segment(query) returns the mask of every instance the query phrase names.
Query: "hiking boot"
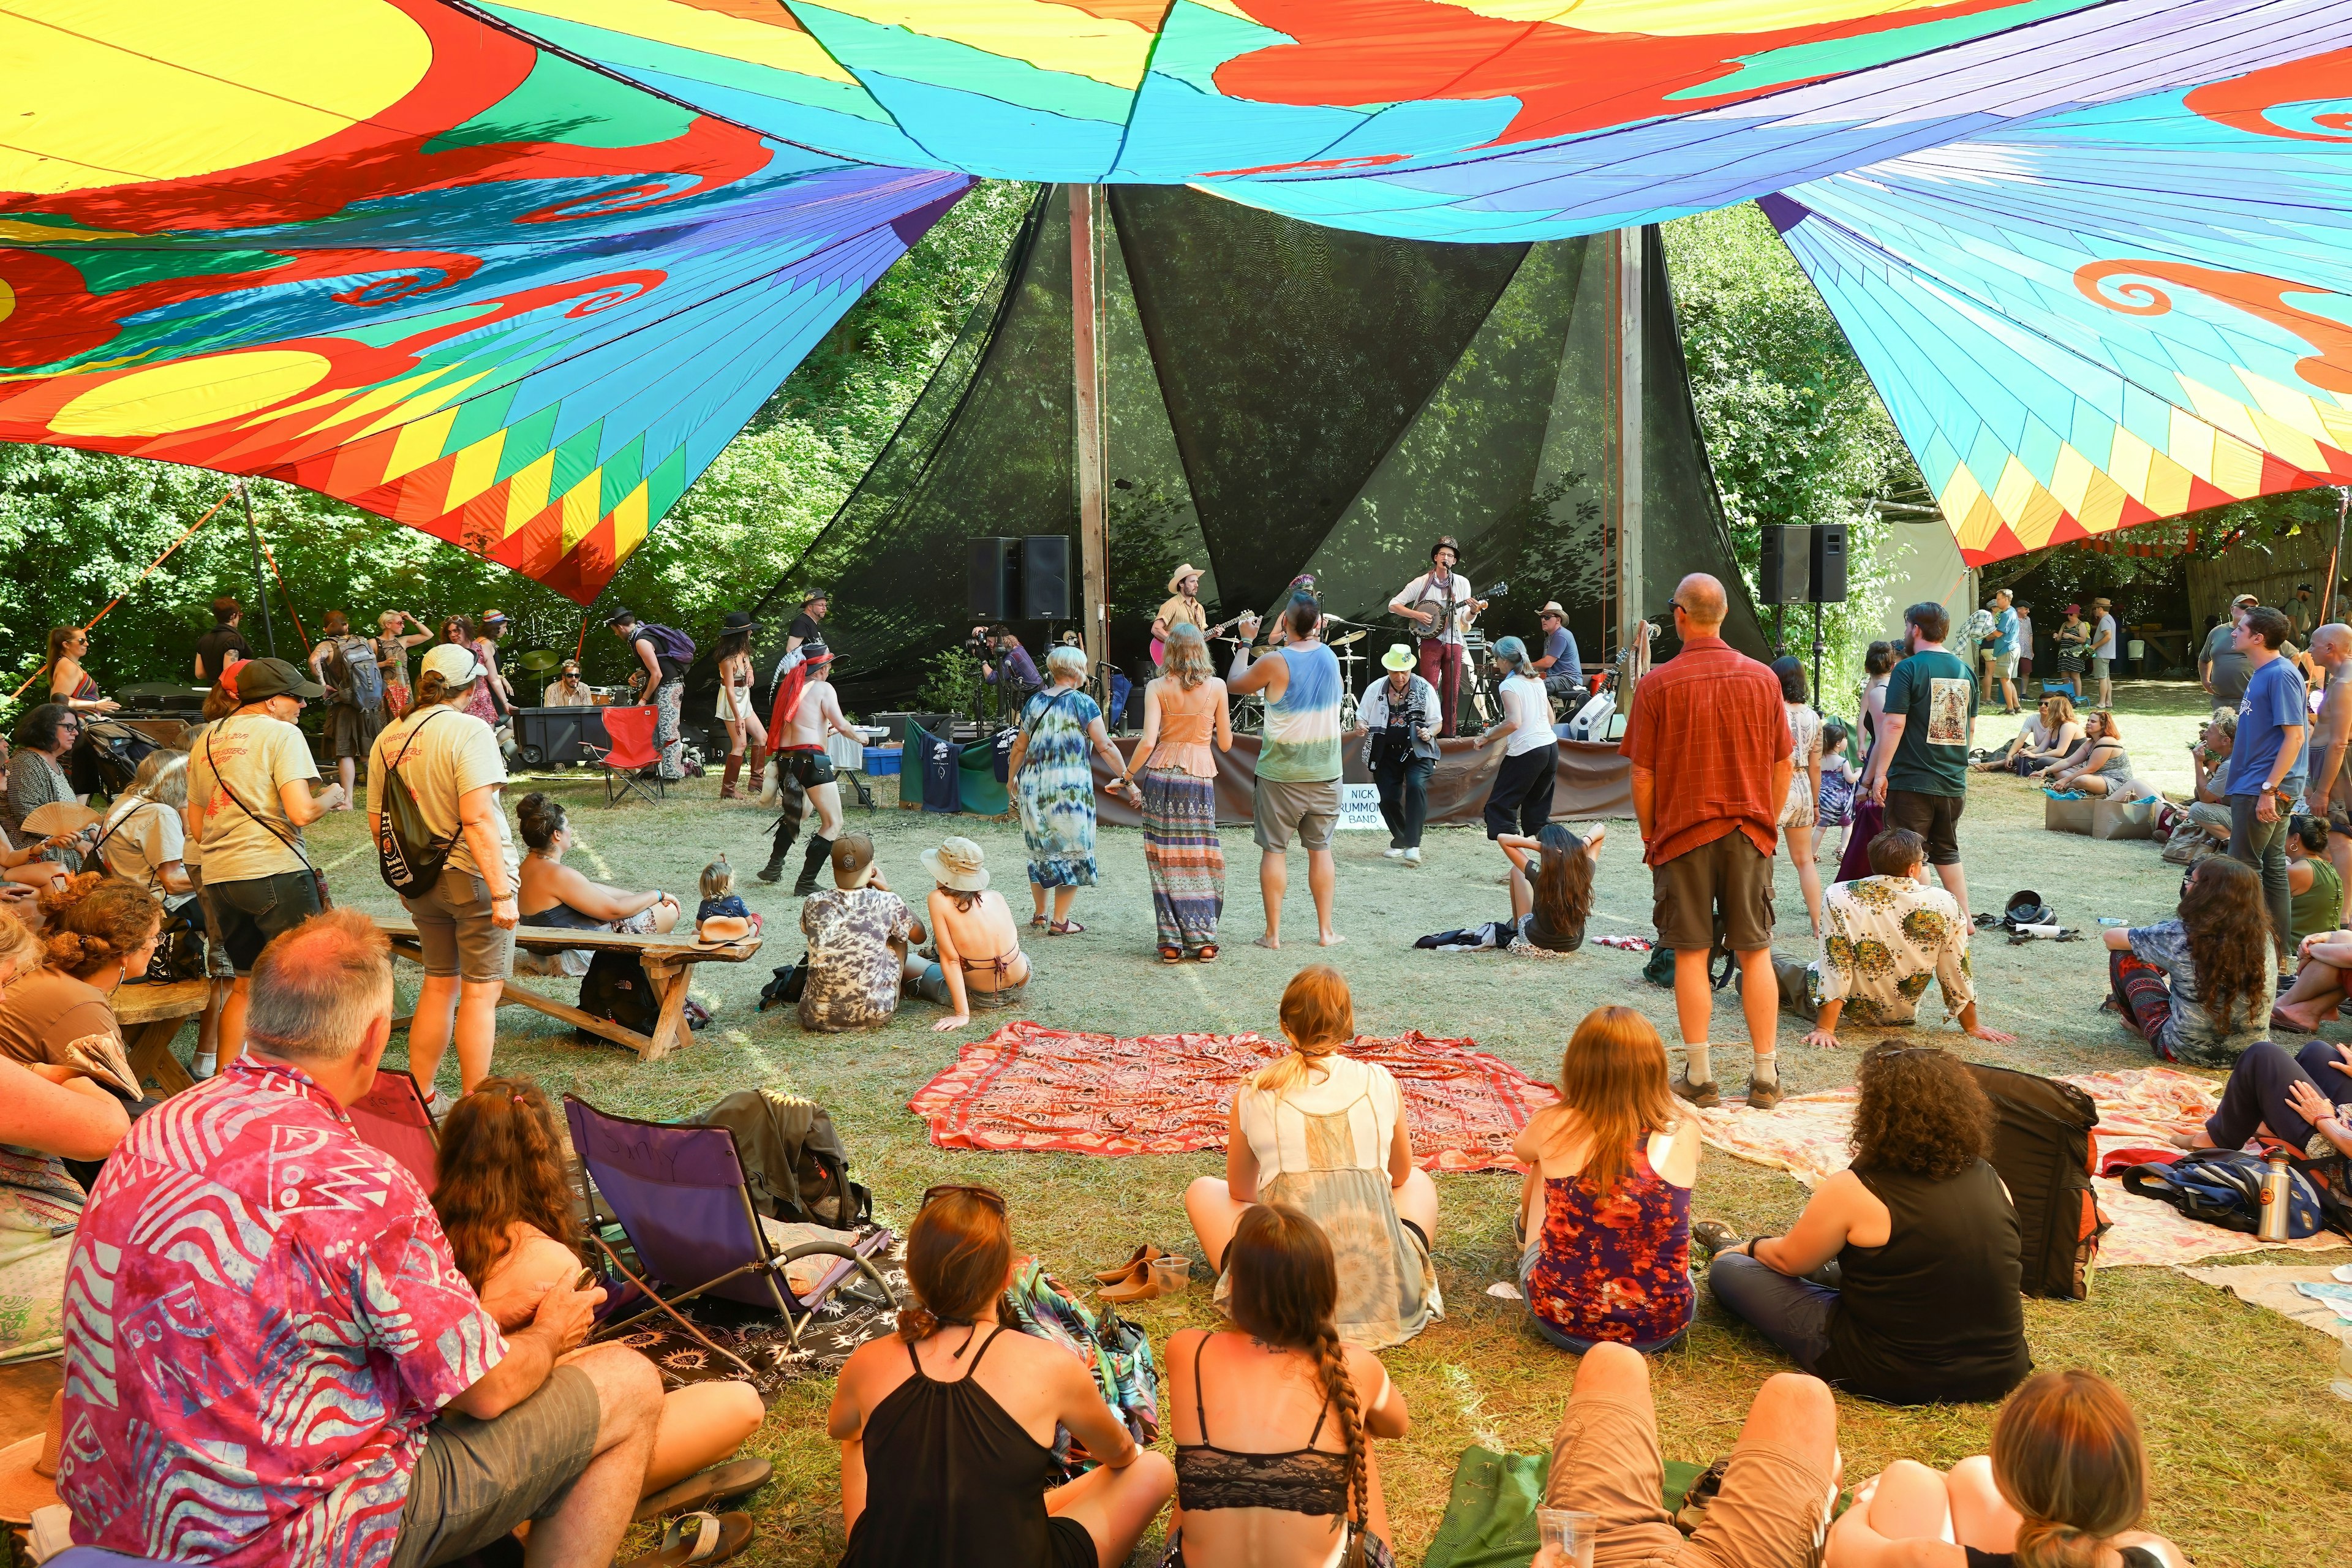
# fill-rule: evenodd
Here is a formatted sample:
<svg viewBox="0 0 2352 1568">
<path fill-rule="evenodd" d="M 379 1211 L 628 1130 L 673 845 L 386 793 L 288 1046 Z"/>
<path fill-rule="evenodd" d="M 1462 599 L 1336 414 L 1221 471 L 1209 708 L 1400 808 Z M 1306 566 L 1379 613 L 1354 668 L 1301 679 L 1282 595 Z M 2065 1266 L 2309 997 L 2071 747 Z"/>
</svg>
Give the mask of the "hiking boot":
<svg viewBox="0 0 2352 1568">
<path fill-rule="evenodd" d="M 1700 1109 L 1713 1109 L 1720 1104 L 1719 1091 L 1716 1083 L 1691 1084 L 1686 1069 L 1669 1085 L 1672 1092 L 1677 1097 Z"/>
<path fill-rule="evenodd" d="M 1777 1080 L 1769 1085 L 1759 1083 L 1751 1078 L 1747 1091 L 1746 1102 L 1750 1109 L 1768 1110 L 1777 1106 L 1783 1099 L 1783 1089 Z"/>
<path fill-rule="evenodd" d="M 1705 1219 L 1692 1223 L 1689 1229 L 1690 1238 L 1701 1246 L 1712 1256 L 1719 1256 L 1737 1247 L 1744 1239 L 1720 1220 Z"/>
<path fill-rule="evenodd" d="M 755 873 L 756 878 L 763 883 L 772 884 L 781 880 L 784 870 L 785 852 L 780 851 L 772 855 L 764 867 Z"/>
</svg>

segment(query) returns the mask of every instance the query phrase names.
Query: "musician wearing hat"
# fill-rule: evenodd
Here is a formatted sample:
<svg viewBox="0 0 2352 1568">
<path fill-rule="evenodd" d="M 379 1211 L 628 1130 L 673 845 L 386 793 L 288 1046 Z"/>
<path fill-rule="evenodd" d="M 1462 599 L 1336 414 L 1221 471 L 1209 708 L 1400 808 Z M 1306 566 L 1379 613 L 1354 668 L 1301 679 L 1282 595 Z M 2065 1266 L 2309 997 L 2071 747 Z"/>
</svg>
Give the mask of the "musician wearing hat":
<svg viewBox="0 0 2352 1568">
<path fill-rule="evenodd" d="M 803 592 L 801 611 L 788 626 L 786 649 L 787 658 L 804 644 L 826 641 L 821 626 L 829 610 L 829 602 L 826 591 L 820 587 L 813 587 Z"/>
<path fill-rule="evenodd" d="M 1468 578 L 1455 570 L 1460 552 L 1456 540 L 1444 535 L 1430 550 L 1431 569 L 1413 580 L 1389 605 L 1390 610 L 1413 623 L 1419 641 L 1418 671 L 1439 693 L 1442 738 L 1456 735 L 1455 715 L 1465 654 L 1467 626 L 1487 603 L 1474 598 Z"/>
<path fill-rule="evenodd" d="M 1429 681 L 1413 672 L 1417 661 L 1412 647 L 1397 642 L 1380 659 L 1386 675 L 1368 687 L 1360 698 L 1356 717 L 1364 740 L 1363 759 L 1379 790 L 1381 813 L 1392 839 L 1383 858 L 1419 867 L 1428 785 L 1438 759 L 1438 694 Z"/>
<path fill-rule="evenodd" d="M 1586 692 L 1578 646 L 1571 632 L 1567 628 L 1565 611 L 1557 600 L 1549 600 L 1538 613 L 1543 639 L 1541 655 L 1531 661 L 1530 668 L 1543 680 L 1548 694 L 1563 704 L 1563 716 L 1572 716 Z"/>
<path fill-rule="evenodd" d="M 1172 628 L 1179 624 L 1191 624 L 1202 632 L 1204 640 L 1223 631 L 1225 622 L 1213 626 L 1207 621 L 1205 609 L 1198 596 L 1202 573 L 1189 563 L 1180 565 L 1169 580 L 1168 590 L 1171 595 L 1160 608 L 1150 626 L 1150 653 L 1155 670 L 1164 668 L 1164 647 Z"/>
<path fill-rule="evenodd" d="M 1012 628 L 1001 623 L 987 627 L 974 626 L 971 635 L 988 660 L 982 672 L 983 681 L 994 687 L 998 692 L 1000 715 L 1018 715 L 1044 683 L 1034 661 Z"/>
</svg>

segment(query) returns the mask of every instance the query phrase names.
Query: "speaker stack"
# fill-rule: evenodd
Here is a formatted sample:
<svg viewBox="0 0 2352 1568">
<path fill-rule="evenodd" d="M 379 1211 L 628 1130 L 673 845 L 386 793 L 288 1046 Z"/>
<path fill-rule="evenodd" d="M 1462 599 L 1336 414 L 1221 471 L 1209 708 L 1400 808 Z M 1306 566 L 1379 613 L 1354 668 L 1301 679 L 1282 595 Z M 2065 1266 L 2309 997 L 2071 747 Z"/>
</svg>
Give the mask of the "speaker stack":
<svg viewBox="0 0 2352 1568">
<path fill-rule="evenodd" d="M 1066 534 L 1020 538 L 978 537 L 968 542 L 968 609 L 991 623 L 1017 619 L 1062 620 L 1070 619 L 1070 542 Z"/>
<path fill-rule="evenodd" d="M 1824 645 L 1822 634 L 1821 605 L 1843 602 L 1847 596 L 1847 527 L 1843 524 L 1771 525 L 1762 528 L 1759 572 L 1759 598 L 1774 607 L 1774 652 L 1785 652 L 1785 606 L 1810 603 L 1813 607 L 1813 685 L 1817 701 Z"/>
</svg>

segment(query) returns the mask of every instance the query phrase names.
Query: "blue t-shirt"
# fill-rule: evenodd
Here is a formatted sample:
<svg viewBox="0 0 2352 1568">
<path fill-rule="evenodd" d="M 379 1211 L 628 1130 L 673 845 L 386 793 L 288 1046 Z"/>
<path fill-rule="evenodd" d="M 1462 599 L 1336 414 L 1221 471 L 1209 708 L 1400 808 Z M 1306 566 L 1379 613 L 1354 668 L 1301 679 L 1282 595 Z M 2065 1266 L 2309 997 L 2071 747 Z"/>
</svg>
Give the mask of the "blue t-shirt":
<svg viewBox="0 0 2352 1568">
<path fill-rule="evenodd" d="M 1554 661 L 1544 673 L 1547 679 L 1563 677 L 1580 686 L 1583 679 L 1578 647 L 1571 633 L 1563 626 L 1550 633 L 1546 642 L 1545 654 Z"/>
<path fill-rule="evenodd" d="M 1995 637 L 1990 651 L 1996 656 L 2004 658 L 2017 650 L 2018 617 L 2013 608 L 1995 612 Z"/>
<path fill-rule="evenodd" d="M 2284 658 L 2273 658 L 2252 674 L 2242 702 L 2226 795 L 2259 795 L 2279 757 L 2285 727 L 2308 727 L 2305 682 L 2295 667 Z M 2281 780 L 2283 787 L 2306 769 L 2299 752 L 2288 779 Z"/>
</svg>

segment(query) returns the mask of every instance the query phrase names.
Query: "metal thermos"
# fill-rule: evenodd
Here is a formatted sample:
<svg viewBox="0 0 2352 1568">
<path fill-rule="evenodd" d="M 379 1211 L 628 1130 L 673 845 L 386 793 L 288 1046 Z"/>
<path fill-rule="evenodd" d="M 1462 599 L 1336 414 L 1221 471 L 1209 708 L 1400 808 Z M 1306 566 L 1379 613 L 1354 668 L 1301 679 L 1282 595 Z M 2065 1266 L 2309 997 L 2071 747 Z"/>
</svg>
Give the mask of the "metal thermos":
<svg viewBox="0 0 2352 1568">
<path fill-rule="evenodd" d="M 2267 1157 L 2267 1165 L 2261 1189 L 2261 1204 L 2257 1236 L 2260 1240 L 2281 1242 L 2289 1239 L 2289 1157 L 2284 1152 L 2273 1151 Z"/>
</svg>

